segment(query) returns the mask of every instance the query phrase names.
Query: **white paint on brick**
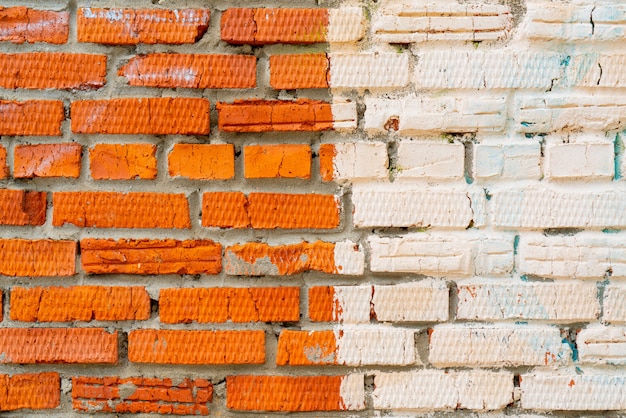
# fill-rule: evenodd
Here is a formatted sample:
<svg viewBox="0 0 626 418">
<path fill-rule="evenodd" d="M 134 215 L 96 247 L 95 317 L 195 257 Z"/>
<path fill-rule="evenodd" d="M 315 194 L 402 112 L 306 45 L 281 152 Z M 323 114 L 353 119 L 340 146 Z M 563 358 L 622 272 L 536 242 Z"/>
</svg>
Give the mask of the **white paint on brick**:
<svg viewBox="0 0 626 418">
<path fill-rule="evenodd" d="M 327 39 L 328 43 L 337 43 L 354 42 L 360 40 L 364 34 L 364 27 L 365 19 L 362 7 L 342 7 L 335 9 L 329 9 L 329 21 Z"/>
<path fill-rule="evenodd" d="M 353 221 L 356 227 L 369 227 L 373 226 L 392 227 L 407 227 L 411 226 L 441 228 L 467 228 L 474 219 L 473 207 L 484 205 L 484 194 L 480 195 L 476 193 L 471 199 L 468 191 L 439 188 L 427 188 L 405 183 L 358 183 L 353 185 L 352 202 L 354 207 L 353 212 Z"/>
<path fill-rule="evenodd" d="M 603 179 L 608 180 L 612 179 L 614 172 L 614 148 L 613 144 L 604 143 L 606 144 L 560 144 L 550 145 L 546 147 L 546 177 L 553 179 Z"/>
<path fill-rule="evenodd" d="M 420 141 L 402 141 L 398 144 L 397 155 L 397 170 L 396 178 L 420 178 L 446 180 L 447 179 L 459 179 L 463 178 L 464 170 L 464 157 L 465 149 L 462 143 L 458 142 L 450 143 L 446 142 Z"/>
<path fill-rule="evenodd" d="M 567 64 L 564 74 L 564 79 L 557 84 L 567 87 L 626 87 L 626 55 L 622 54 L 603 54 L 597 52 L 574 55 L 569 58 L 565 58 L 563 62 Z"/>
<path fill-rule="evenodd" d="M 545 236 L 538 234 L 521 236 L 518 248 L 519 258 L 518 271 L 523 274 L 558 279 L 569 279 L 573 278 L 601 280 L 610 272 L 612 278 L 626 278 L 626 242 L 623 234 L 588 233 L 571 236 Z"/>
<path fill-rule="evenodd" d="M 541 147 L 539 142 L 534 140 L 530 140 L 525 142 L 519 142 L 495 144 L 478 144 L 474 145 L 473 165 L 473 172 L 474 178 L 481 180 L 501 179 L 505 180 L 538 179 L 541 177 Z"/>
<path fill-rule="evenodd" d="M 337 364 L 351 366 L 374 365 L 411 365 L 416 363 L 416 356 L 414 336 L 414 331 L 409 329 L 392 328 L 379 326 L 366 328 L 361 325 L 352 328 L 342 327 L 335 331 L 337 348 Z"/>
<path fill-rule="evenodd" d="M 333 177 L 337 182 L 348 181 L 350 182 L 356 179 L 387 179 L 389 175 L 388 170 L 388 157 L 386 144 L 382 142 L 347 142 L 334 144 L 335 154 L 333 161 L 334 170 Z"/>
<path fill-rule="evenodd" d="M 365 383 L 364 374 L 355 374 L 345 375 L 342 379 L 340 387 L 340 394 L 342 402 L 341 408 L 344 410 L 361 410 L 365 409 Z"/>
<path fill-rule="evenodd" d="M 444 280 L 424 280 L 418 282 L 406 283 L 390 286 L 374 286 L 372 305 L 377 320 L 383 322 L 413 322 L 436 321 L 447 321 L 449 314 L 449 290 Z"/>
<path fill-rule="evenodd" d="M 513 401 L 513 374 L 506 372 L 495 372 L 475 370 L 471 371 L 451 371 L 421 370 L 417 371 L 391 373 L 377 372 L 374 377 L 374 391 L 372 397 L 375 409 L 392 409 L 432 411 L 452 410 L 459 408 L 475 410 L 495 410 L 502 409 Z"/>
<path fill-rule="evenodd" d="M 387 53 L 331 53 L 329 58 L 330 62 L 330 79 L 329 84 L 331 88 L 367 88 L 390 87 L 402 87 L 408 84 L 409 78 L 409 54 Z"/>
<path fill-rule="evenodd" d="M 499 132 L 503 130 L 506 122 L 506 96 L 502 94 L 493 94 L 487 95 L 482 93 L 469 95 L 456 94 L 433 97 L 427 97 L 400 99 L 382 99 L 366 98 L 365 124 L 364 129 L 371 134 L 384 133 L 390 128 L 389 120 L 398 119 L 398 133 L 403 135 L 420 134 L 426 132 L 445 132 L 458 133 L 489 132 Z"/>
<path fill-rule="evenodd" d="M 614 323 L 626 323 L 626 302 L 626 284 L 620 283 L 611 283 L 605 287 L 603 306 L 603 321 Z"/>
<path fill-rule="evenodd" d="M 337 303 L 334 304 L 338 310 L 334 315 L 340 322 L 349 323 L 369 323 L 371 308 L 370 303 L 372 295 L 372 286 L 334 286 L 334 299 Z"/>
<path fill-rule="evenodd" d="M 476 41 L 501 39 L 507 37 L 509 31 L 512 26 L 512 21 L 508 7 L 499 5 L 477 4 L 469 4 L 463 5 L 450 2 L 400 1 L 386 1 L 372 19 L 372 32 L 375 41 L 393 43 L 409 43 L 442 40 L 451 41 Z"/>
<path fill-rule="evenodd" d="M 370 250 L 370 269 L 375 272 L 407 272 L 434 276 L 438 277 L 484 275 L 498 275 L 509 274 L 513 268 L 513 236 L 504 234 L 471 234 L 467 232 L 455 234 L 447 233 L 418 233 L 406 234 L 399 238 L 395 238 L 372 236 L 368 239 Z"/>
<path fill-rule="evenodd" d="M 561 54 L 541 51 L 521 51 L 517 52 L 491 51 L 486 52 L 473 50 L 464 51 L 443 49 L 428 51 L 420 54 L 414 75 L 414 81 L 417 87 L 445 89 L 451 88 L 470 89 L 513 88 L 537 88 L 546 89 L 550 88 L 553 82 L 561 77 Z"/>
<path fill-rule="evenodd" d="M 334 249 L 334 257 L 335 265 L 338 271 L 338 274 L 349 275 L 362 275 L 364 271 L 364 254 L 357 243 L 346 240 L 346 241 L 336 243 Z"/>
<path fill-rule="evenodd" d="M 498 227 L 523 229 L 530 228 L 615 228 L 626 227 L 626 191 L 616 190 L 612 185 L 610 188 L 596 189 L 592 192 L 565 191 L 530 186 L 523 189 L 512 189 L 493 191 L 491 201 L 491 212 L 493 216 L 493 224 Z"/>
<path fill-rule="evenodd" d="M 576 339 L 580 362 L 585 363 L 607 364 L 614 365 L 622 365 L 626 364 L 626 328 L 622 327 L 591 325 L 579 332 Z"/>
<path fill-rule="evenodd" d="M 445 324 L 435 326 L 430 336 L 429 355 L 429 362 L 436 367 L 499 367 L 522 366 L 551 366 L 566 365 L 571 362 L 571 350 L 568 344 L 563 342 L 559 329 L 547 326 L 503 325 L 496 326 L 482 325 Z"/>
<path fill-rule="evenodd" d="M 333 129 L 340 131 L 344 130 L 348 131 L 356 129 L 358 121 L 356 106 L 356 102 L 335 102 L 331 104 L 331 110 L 333 118 Z"/>
<path fill-rule="evenodd" d="M 619 410 L 626 409 L 626 376 L 622 375 L 600 374 L 598 372 L 581 374 L 553 374 L 536 372 L 532 374 L 521 375 L 521 405 L 523 409 L 542 410 L 602 411 L 609 410 Z"/>
<path fill-rule="evenodd" d="M 512 282 L 512 278 L 500 281 L 486 280 L 474 280 L 458 282 L 457 320 L 480 320 L 487 321 L 510 320 L 543 320 L 560 323 L 589 322 L 597 320 L 600 311 L 597 296 L 597 287 L 595 282 L 589 282 L 573 281 L 552 283 L 530 282 Z"/>
</svg>

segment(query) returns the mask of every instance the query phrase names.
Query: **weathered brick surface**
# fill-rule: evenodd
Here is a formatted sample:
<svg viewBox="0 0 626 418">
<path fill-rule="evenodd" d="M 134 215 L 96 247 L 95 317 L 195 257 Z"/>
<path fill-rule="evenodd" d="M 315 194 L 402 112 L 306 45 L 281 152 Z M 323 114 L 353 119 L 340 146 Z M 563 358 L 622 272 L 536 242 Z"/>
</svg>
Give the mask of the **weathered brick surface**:
<svg viewBox="0 0 626 418">
<path fill-rule="evenodd" d="M 329 68 L 329 60 L 326 54 L 320 53 L 314 54 L 298 54 L 272 55 L 269 60 L 270 70 L 270 83 L 273 88 L 278 89 L 321 88 L 328 88 Z"/>
<path fill-rule="evenodd" d="M 74 275 L 75 271 L 76 243 L 74 241 L 60 240 L 35 240 L 13 239 L 0 239 L 0 274 L 8 276 L 69 276 Z"/>
<path fill-rule="evenodd" d="M 234 148 L 232 144 L 184 144 L 180 143 L 174 145 L 168 157 L 169 174 L 173 177 L 185 177 L 198 180 L 204 179 L 219 180 L 226 180 L 234 177 L 235 167 Z"/>
<path fill-rule="evenodd" d="M 97 180 L 127 180 L 136 178 L 145 179 L 155 179 L 157 174 L 156 146 L 149 144 L 98 144 L 89 150 L 89 154 L 91 177 Z"/>
<path fill-rule="evenodd" d="M 37 135 L 46 136 L 61 136 L 61 124 L 65 118 L 63 102 L 54 100 L 40 100 L 12 101 L 0 100 L 0 135 L 17 136 Z"/>
<path fill-rule="evenodd" d="M 9 168 L 7 164 L 7 151 L 5 147 L 0 145 L 0 179 L 4 179 L 10 176 Z"/>
<path fill-rule="evenodd" d="M 310 146 L 306 145 L 288 144 L 277 144 L 275 145 L 250 145 L 244 147 L 244 177 L 249 178 L 299 178 L 306 179 L 310 178 L 311 172 L 311 151 Z"/>
<path fill-rule="evenodd" d="M 27 225 L 43 225 L 46 218 L 46 192 L 39 192 L 19 190 L 12 190 L 2 189 L 0 192 L 0 225 L 16 225 L 20 226 Z"/>
<path fill-rule="evenodd" d="M 12 375 L 0 374 L 0 411 L 11 411 L 23 409 L 48 409 L 57 408 L 60 403 L 60 381 L 59 374 L 55 372 L 45 372 L 43 373 L 27 373 Z"/>
<path fill-rule="evenodd" d="M 348 182 L 360 179 L 385 179 L 389 177 L 387 149 L 384 143 L 375 143 L 358 142 L 354 143 L 321 144 L 319 148 L 319 155 L 320 175 L 323 181 L 329 181 L 334 180 L 341 182 Z"/>
<path fill-rule="evenodd" d="M 65 11 L 37 10 L 35 8 L 19 7 L 4 7 L 0 8 L 0 40 L 20 44 L 26 42 L 30 43 L 43 42 L 54 44 L 63 44 L 68 41 L 69 29 L 69 13 Z"/>
<path fill-rule="evenodd" d="M 521 180 L 525 179 L 534 180 L 539 180 L 542 174 L 541 167 L 541 144 L 537 141 L 521 140 L 513 144 L 509 141 L 502 143 L 487 144 L 487 143 L 474 145 L 473 154 L 473 174 L 476 179 L 481 181 L 494 180 Z"/>
<path fill-rule="evenodd" d="M 13 176 L 16 178 L 59 177 L 78 178 L 81 170 L 81 162 L 82 148 L 79 144 L 73 143 L 59 143 L 57 144 L 17 145 L 14 148 L 13 161 Z"/>
</svg>

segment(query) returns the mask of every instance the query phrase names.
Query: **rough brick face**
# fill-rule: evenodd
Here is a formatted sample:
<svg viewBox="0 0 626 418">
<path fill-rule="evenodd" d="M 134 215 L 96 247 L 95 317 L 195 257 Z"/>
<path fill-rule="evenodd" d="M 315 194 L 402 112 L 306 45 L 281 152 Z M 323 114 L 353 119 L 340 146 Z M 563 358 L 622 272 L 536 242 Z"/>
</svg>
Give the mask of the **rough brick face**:
<svg viewBox="0 0 626 418">
<path fill-rule="evenodd" d="M 0 375 L 0 411 L 12 411 L 22 409 L 50 409 L 58 407 L 60 403 L 60 381 L 59 374 L 55 372 L 46 372 L 44 373 L 27 373 L 15 375 Z"/>
<path fill-rule="evenodd" d="M 184 144 L 180 143 L 174 145 L 168 157 L 169 174 L 173 177 L 184 177 L 197 180 L 205 179 L 216 180 L 226 180 L 234 177 L 235 169 L 235 155 L 233 144 Z"/>
<path fill-rule="evenodd" d="M 13 164 L 13 176 L 16 178 L 59 177 L 78 178 L 80 174 L 81 164 L 82 147 L 78 144 L 74 143 L 66 144 L 48 144 L 26 145 L 17 145 L 14 147 Z"/>
<path fill-rule="evenodd" d="M 46 10 L 40 10 L 24 7 L 2 7 L 0 10 L 0 40 L 20 44 L 26 42 L 30 43 L 43 42 L 54 44 L 62 44 L 68 42 L 69 28 L 69 13 Z"/>
<path fill-rule="evenodd" d="M 107 179 L 116 180 L 127 180 L 135 178 L 146 179 L 152 179 L 156 178 L 157 172 L 157 163 L 155 155 L 157 150 L 156 145 L 146 144 L 98 144 L 89 151 L 90 168 L 92 178 L 99 180 Z"/>
<path fill-rule="evenodd" d="M 5 190 L 0 190 L 0 224 L 5 225 L 43 225 L 46 217 L 46 193 L 20 190 Z"/>
<path fill-rule="evenodd" d="M 72 276 L 75 272 L 76 243 L 74 241 L 58 240 L 34 240 L 12 239 L 0 239 L 0 273 L 7 276 Z"/>
<path fill-rule="evenodd" d="M 301 178 L 306 179 L 310 178 L 311 168 L 311 151 L 309 145 L 299 145 L 282 144 L 278 145 L 249 145 L 244 148 L 244 177 L 249 178 Z"/>
<path fill-rule="evenodd" d="M 61 124 L 65 118 L 63 102 L 50 100 L 8 101 L 2 100 L 0 103 L 0 135 L 17 136 L 37 135 L 46 136 L 61 136 Z"/>
<path fill-rule="evenodd" d="M 328 88 L 329 68 L 329 62 L 327 54 L 304 54 L 282 55 L 274 55 L 270 57 L 270 83 L 273 88 L 278 89 L 319 88 Z"/>
</svg>

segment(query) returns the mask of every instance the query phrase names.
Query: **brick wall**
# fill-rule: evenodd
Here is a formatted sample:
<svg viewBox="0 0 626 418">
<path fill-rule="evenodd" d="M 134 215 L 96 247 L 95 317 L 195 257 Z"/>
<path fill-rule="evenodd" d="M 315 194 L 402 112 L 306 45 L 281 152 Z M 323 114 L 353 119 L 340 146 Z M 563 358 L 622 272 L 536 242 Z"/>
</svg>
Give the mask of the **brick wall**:
<svg viewBox="0 0 626 418">
<path fill-rule="evenodd" d="M 9 416 L 85 416 L 101 412 L 245 417 L 251 413 L 357 417 L 429 413 L 535 415 L 626 410 L 626 190 L 623 128 L 626 121 L 626 5 L 612 0 L 548 1 L 296 0 L 292 1 L 114 0 L 0 1 L 0 402 L 0 412 Z"/>
</svg>

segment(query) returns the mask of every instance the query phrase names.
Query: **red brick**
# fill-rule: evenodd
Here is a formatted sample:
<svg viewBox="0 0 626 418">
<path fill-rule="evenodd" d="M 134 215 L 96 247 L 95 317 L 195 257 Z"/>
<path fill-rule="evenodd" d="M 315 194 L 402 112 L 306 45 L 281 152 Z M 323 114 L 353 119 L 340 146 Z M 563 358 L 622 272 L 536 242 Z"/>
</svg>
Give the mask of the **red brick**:
<svg viewBox="0 0 626 418">
<path fill-rule="evenodd" d="M 7 54 L 0 54 L 0 86 L 9 89 L 25 88 L 30 89 L 75 89 L 84 90 L 101 88 L 106 82 L 106 71 L 107 55 L 40 52 L 33 53 Z"/>
<path fill-rule="evenodd" d="M 334 171 L 334 159 L 336 155 L 336 149 L 334 144 L 321 144 L 319 148 L 319 155 L 320 175 L 323 181 L 331 181 L 335 178 Z"/>
<path fill-rule="evenodd" d="M 0 225 L 44 225 L 46 216 L 46 192 L 1 189 L 0 192 Z"/>
<path fill-rule="evenodd" d="M 159 43 L 168 44 L 183 44 L 194 43 L 202 37 L 209 25 L 210 11 L 205 9 L 187 9 L 169 10 L 161 9 L 79 8 L 77 19 L 77 34 L 79 42 L 90 42 L 116 45 L 155 44 Z"/>
<path fill-rule="evenodd" d="M 127 64 L 120 68 L 118 75 L 126 77 L 130 86 L 140 86 L 168 88 L 254 88 L 256 84 L 256 57 L 247 55 L 213 55 L 157 53 L 133 57 Z"/>
<path fill-rule="evenodd" d="M 83 270 L 90 274 L 108 274 L 112 273 L 129 274 L 218 274 L 221 270 L 221 259 L 222 249 L 221 245 L 209 240 L 191 240 L 187 241 L 165 240 L 128 240 L 84 239 L 80 241 L 81 253 L 81 261 Z"/>
<path fill-rule="evenodd" d="M 277 246 L 273 247 L 263 243 L 251 243 L 226 247 L 224 261 L 225 273 L 233 275 L 290 275 L 297 274 L 307 271 L 318 271 L 333 274 L 337 273 L 337 268 L 334 259 L 334 244 L 318 241 L 314 243 L 303 242 L 299 244 Z"/>
<path fill-rule="evenodd" d="M 72 241 L 34 240 L 12 239 L 0 239 L 0 274 L 7 276 L 70 276 L 75 274 L 76 243 Z"/>
<path fill-rule="evenodd" d="M 323 53 L 316 53 L 314 54 L 300 54 L 274 55 L 270 56 L 270 85 L 275 89 L 329 88 L 329 61 L 327 55 Z"/>
<path fill-rule="evenodd" d="M 231 8 L 225 11 L 221 18 L 221 39 L 232 44 L 250 44 L 255 45 L 277 43 L 288 43 L 307 44 L 321 42 L 325 42 L 329 20 L 329 13 L 327 9 L 282 8 L 242 9 Z"/>
<path fill-rule="evenodd" d="M 46 322 L 93 321 L 148 320 L 151 314 L 150 298 L 144 287 L 74 286 L 70 287 L 37 287 L 31 288 L 15 287 L 11 288 L 10 311 L 10 316 L 13 321 Z"/>
<path fill-rule="evenodd" d="M 194 321 L 202 323 L 231 321 L 236 322 L 299 322 L 299 287 L 271 287 L 269 288 L 179 288 L 161 289 L 159 299 L 159 311 L 160 321 L 164 323 L 189 323 Z"/>
<path fill-rule="evenodd" d="M 157 165 L 156 156 L 157 146 L 152 144 L 96 144 L 89 152 L 91 176 L 95 179 L 127 180 L 136 178 L 145 179 L 155 179 L 157 174 Z"/>
<path fill-rule="evenodd" d="M 139 192 L 133 193 L 99 192 L 53 192 L 53 226 L 62 226 L 67 223 L 82 227 L 113 228 L 190 228 L 189 208 L 187 198 L 182 194 L 147 193 Z"/>
<path fill-rule="evenodd" d="M 206 135 L 210 133 L 209 100 L 197 98 L 123 98 L 122 99 L 73 101 L 71 105 L 71 124 L 72 132 L 86 134 L 153 134 L 157 135 L 174 134 L 192 134 Z"/>
<path fill-rule="evenodd" d="M 249 100 L 238 100 L 231 104 L 221 102 L 217 104 L 218 114 L 218 125 L 220 130 L 226 132 L 256 132 L 279 131 L 318 131 L 329 130 L 333 128 L 333 117 L 330 104 L 325 102 L 307 99 L 300 99 L 293 101 L 251 99 Z"/>
<path fill-rule="evenodd" d="M 252 145 L 244 147 L 244 176 L 247 178 L 296 178 L 309 179 L 311 172 L 311 150 L 309 145 L 287 144 L 281 144 L 279 145 Z"/>
<path fill-rule="evenodd" d="M 293 366 L 310 365 L 336 364 L 337 344 L 335 334 L 332 330 L 316 331 L 298 331 L 283 329 L 279 335 L 276 359 L 276 364 L 280 366 L 289 365 Z"/>
<path fill-rule="evenodd" d="M 263 364 L 265 360 L 265 333 L 261 331 L 199 331 L 177 330 L 153 330 L 146 329 L 130 331 L 128 339 L 128 357 L 131 362 L 169 364 Z"/>
<path fill-rule="evenodd" d="M 61 124 L 65 118 L 63 103 L 62 101 L 39 100 L 33 100 L 21 102 L 0 100 L 0 135 L 15 136 L 42 135 L 41 136 L 61 136 Z"/>
<path fill-rule="evenodd" d="M 197 180 L 205 179 L 216 180 L 224 180 L 233 178 L 235 170 L 234 166 L 235 154 L 233 144 L 175 144 L 168 157 L 169 171 L 170 176 L 175 177 L 179 176 Z"/>
<path fill-rule="evenodd" d="M 82 148 L 80 144 L 72 143 L 60 143 L 56 144 L 16 145 L 14 149 L 14 178 L 59 177 L 77 178 L 80 176 Z"/>
<path fill-rule="evenodd" d="M 334 286 L 316 286 L 309 288 L 308 297 L 308 308 L 309 318 L 313 321 L 328 322 L 338 320 L 340 307 L 338 302 L 335 298 Z"/>
<path fill-rule="evenodd" d="M 9 171 L 7 163 L 7 154 L 6 149 L 4 146 L 0 145 L 0 179 L 3 179 L 9 177 Z"/>
<path fill-rule="evenodd" d="M 27 373 L 9 376 L 10 375 L 0 375 L 0 411 L 10 411 L 22 409 L 51 409 L 60 406 L 60 391 L 61 391 L 59 374 L 55 372 L 47 372 L 45 373 Z"/>
<path fill-rule="evenodd" d="M 333 411 L 346 409 L 341 394 L 341 383 L 344 376 L 303 376 L 299 377 L 281 376 L 264 376 L 240 375 L 238 376 L 228 376 L 226 380 L 227 408 L 236 410 L 257 411 L 283 411 L 288 412 L 323 411 Z"/>
<path fill-rule="evenodd" d="M 67 42 L 69 31 L 69 13 L 46 10 L 37 10 L 25 7 L 10 7 L 6 8 L 2 7 L 0 10 L 0 41 L 7 41 L 20 44 L 26 42 L 32 43 L 37 42 L 45 42 L 55 44 L 63 44 Z"/>
<path fill-rule="evenodd" d="M 117 362 L 118 352 L 118 344 L 117 331 L 110 333 L 101 328 L 0 328 L 0 353 L 3 353 L 0 363 L 32 364 L 45 363 L 107 363 L 112 364 Z"/>
<path fill-rule="evenodd" d="M 248 227 L 264 229 L 282 228 L 291 229 L 328 229 L 335 228 L 339 225 L 340 217 L 339 201 L 334 195 L 304 194 L 250 193 L 245 202 L 239 192 L 211 192 L 203 195 L 203 203 L 202 225 L 210 227 L 236 227 Z M 229 211 L 225 212 L 226 207 Z"/>
<path fill-rule="evenodd" d="M 207 404 L 213 401 L 213 385 L 206 379 L 193 379 L 186 378 L 176 384 L 170 379 L 134 377 L 129 378 L 109 377 L 73 377 L 72 382 L 72 400 L 74 410 L 85 412 L 134 413 L 151 413 L 186 415 L 209 415 Z"/>
</svg>

